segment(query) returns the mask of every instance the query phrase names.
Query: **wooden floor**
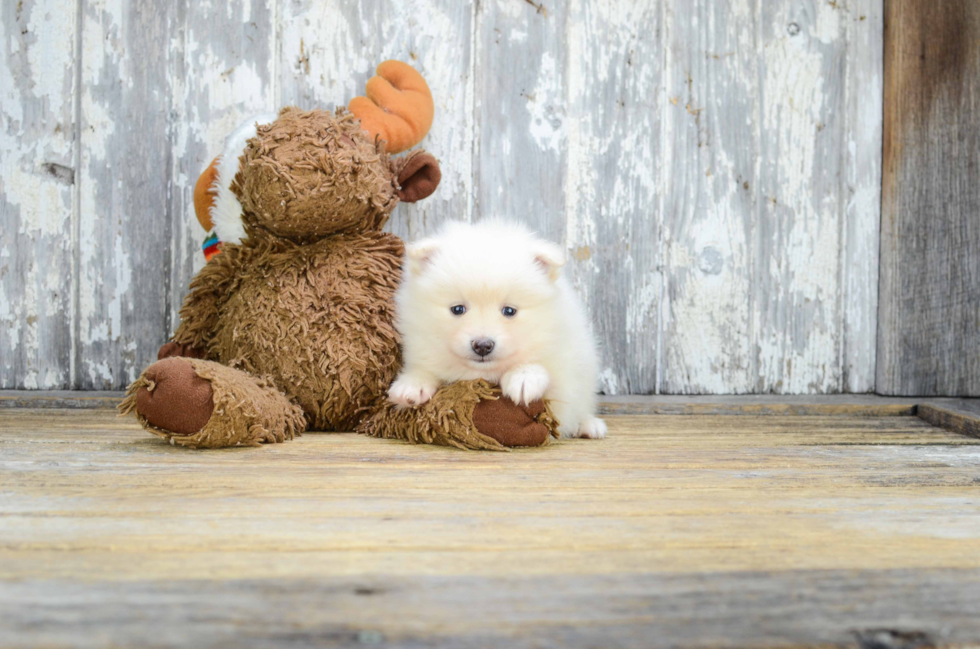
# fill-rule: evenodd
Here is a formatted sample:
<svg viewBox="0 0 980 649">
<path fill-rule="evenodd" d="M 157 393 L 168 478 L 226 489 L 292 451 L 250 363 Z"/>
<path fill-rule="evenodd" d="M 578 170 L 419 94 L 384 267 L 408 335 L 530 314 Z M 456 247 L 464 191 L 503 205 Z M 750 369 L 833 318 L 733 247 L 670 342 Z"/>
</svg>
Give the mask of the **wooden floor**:
<svg viewBox="0 0 980 649">
<path fill-rule="evenodd" d="M 350 434 L 310 434 L 280 446 L 199 452 L 168 446 L 106 410 L 0 410 L 0 647 L 321 647 L 370 645 L 390 647 L 762 647 L 817 646 L 916 647 L 980 643 L 980 440 L 943 431 L 913 416 L 609 416 L 610 437 L 601 441 L 568 441 L 507 454 L 473 453 L 370 439 Z"/>
</svg>

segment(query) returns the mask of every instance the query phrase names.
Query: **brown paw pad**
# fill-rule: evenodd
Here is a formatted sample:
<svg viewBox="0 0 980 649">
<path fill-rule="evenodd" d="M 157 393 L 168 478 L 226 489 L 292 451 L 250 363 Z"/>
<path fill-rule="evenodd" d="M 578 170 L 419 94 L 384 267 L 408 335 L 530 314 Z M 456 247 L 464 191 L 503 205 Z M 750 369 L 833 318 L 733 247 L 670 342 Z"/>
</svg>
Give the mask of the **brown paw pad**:
<svg viewBox="0 0 980 649">
<path fill-rule="evenodd" d="M 139 413 L 154 427 L 180 435 L 192 435 L 201 430 L 208 422 L 214 409 L 212 388 L 210 382 L 198 376 L 189 361 L 179 357 L 170 357 L 152 364 L 143 372 L 143 378 L 148 381 L 148 385 L 139 389 L 136 395 L 136 406 Z"/>
<path fill-rule="evenodd" d="M 473 412 L 473 422 L 479 432 L 496 440 L 503 445 L 508 447 L 539 446 L 547 441 L 550 433 L 548 428 L 534 419 L 546 409 L 542 401 L 537 401 L 525 406 L 518 405 L 505 396 L 495 400 L 483 400 L 476 405 Z"/>
</svg>

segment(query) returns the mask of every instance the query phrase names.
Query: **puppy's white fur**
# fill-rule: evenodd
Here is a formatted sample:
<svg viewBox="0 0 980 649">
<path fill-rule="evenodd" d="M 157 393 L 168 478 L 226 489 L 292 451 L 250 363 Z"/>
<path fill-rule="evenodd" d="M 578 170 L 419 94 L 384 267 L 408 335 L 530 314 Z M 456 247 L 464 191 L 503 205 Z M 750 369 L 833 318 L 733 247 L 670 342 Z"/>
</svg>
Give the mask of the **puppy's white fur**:
<svg viewBox="0 0 980 649">
<path fill-rule="evenodd" d="M 404 368 L 388 393 L 391 401 L 407 407 L 426 402 L 442 383 L 481 378 L 500 384 L 505 395 L 522 404 L 544 397 L 550 400 L 564 437 L 604 437 L 607 425 L 595 416 L 598 362 L 595 343 L 585 310 L 560 272 L 565 257 L 560 247 L 537 238 L 520 225 L 491 219 L 477 224 L 449 223 L 437 236 L 417 242 L 407 248 L 402 281 L 396 296 L 397 310 L 396 325 L 403 338 Z M 481 338 L 493 340 L 493 351 L 482 359 L 474 350 L 472 342 Z M 505 306 L 517 310 L 511 318 L 503 314 Z M 466 311 L 456 316 L 451 309 L 460 304 Z"/>
</svg>

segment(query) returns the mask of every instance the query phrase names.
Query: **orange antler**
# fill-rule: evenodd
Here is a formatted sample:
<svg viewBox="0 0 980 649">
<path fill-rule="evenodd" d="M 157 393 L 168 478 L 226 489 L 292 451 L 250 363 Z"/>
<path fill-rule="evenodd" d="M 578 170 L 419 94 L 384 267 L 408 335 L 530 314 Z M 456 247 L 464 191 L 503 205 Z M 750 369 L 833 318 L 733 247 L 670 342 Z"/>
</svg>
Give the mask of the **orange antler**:
<svg viewBox="0 0 980 649">
<path fill-rule="evenodd" d="M 434 114 L 434 105 L 430 90 L 425 80 L 414 68 L 400 61 L 388 60 L 377 67 L 377 75 L 366 83 L 366 96 L 356 97 L 350 101 L 348 108 L 360 121 L 362 129 L 386 141 L 388 153 L 397 153 L 406 150 L 419 143 L 425 136 L 431 126 Z"/>
</svg>

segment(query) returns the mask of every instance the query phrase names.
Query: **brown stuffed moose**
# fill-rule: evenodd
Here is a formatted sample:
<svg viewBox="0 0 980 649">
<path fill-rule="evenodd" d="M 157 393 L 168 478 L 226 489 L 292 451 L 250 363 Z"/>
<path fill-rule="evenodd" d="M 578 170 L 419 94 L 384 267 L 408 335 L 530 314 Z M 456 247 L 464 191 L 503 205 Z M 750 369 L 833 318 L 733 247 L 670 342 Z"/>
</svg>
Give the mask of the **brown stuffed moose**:
<svg viewBox="0 0 980 649">
<path fill-rule="evenodd" d="M 380 231 L 399 201 L 417 202 L 433 194 L 440 180 L 439 164 L 433 156 L 419 149 L 399 158 L 390 156 L 419 144 L 432 123 L 434 109 L 430 90 L 419 73 L 403 62 L 387 61 L 367 84 L 367 96 L 351 100 L 348 111 L 284 109 L 269 124 L 248 124 L 240 143 L 244 152 L 217 159 L 202 176 L 194 197 L 202 223 L 233 217 L 242 231 L 238 241 L 226 240 L 193 280 L 180 313 L 181 321 L 172 340 L 161 347 L 157 358 L 129 388 L 120 412 L 134 412 L 145 429 L 177 445 L 206 448 L 283 442 L 306 430 L 349 431 L 358 428 L 374 436 L 470 448 L 503 449 L 508 446 L 543 444 L 557 429 L 544 403 L 523 407 L 499 397 L 499 391 L 481 382 L 448 386 L 427 406 L 402 412 L 386 404 L 386 391 L 400 367 L 399 337 L 394 327 L 394 294 L 398 284 L 404 246 L 399 237 Z"/>
</svg>

